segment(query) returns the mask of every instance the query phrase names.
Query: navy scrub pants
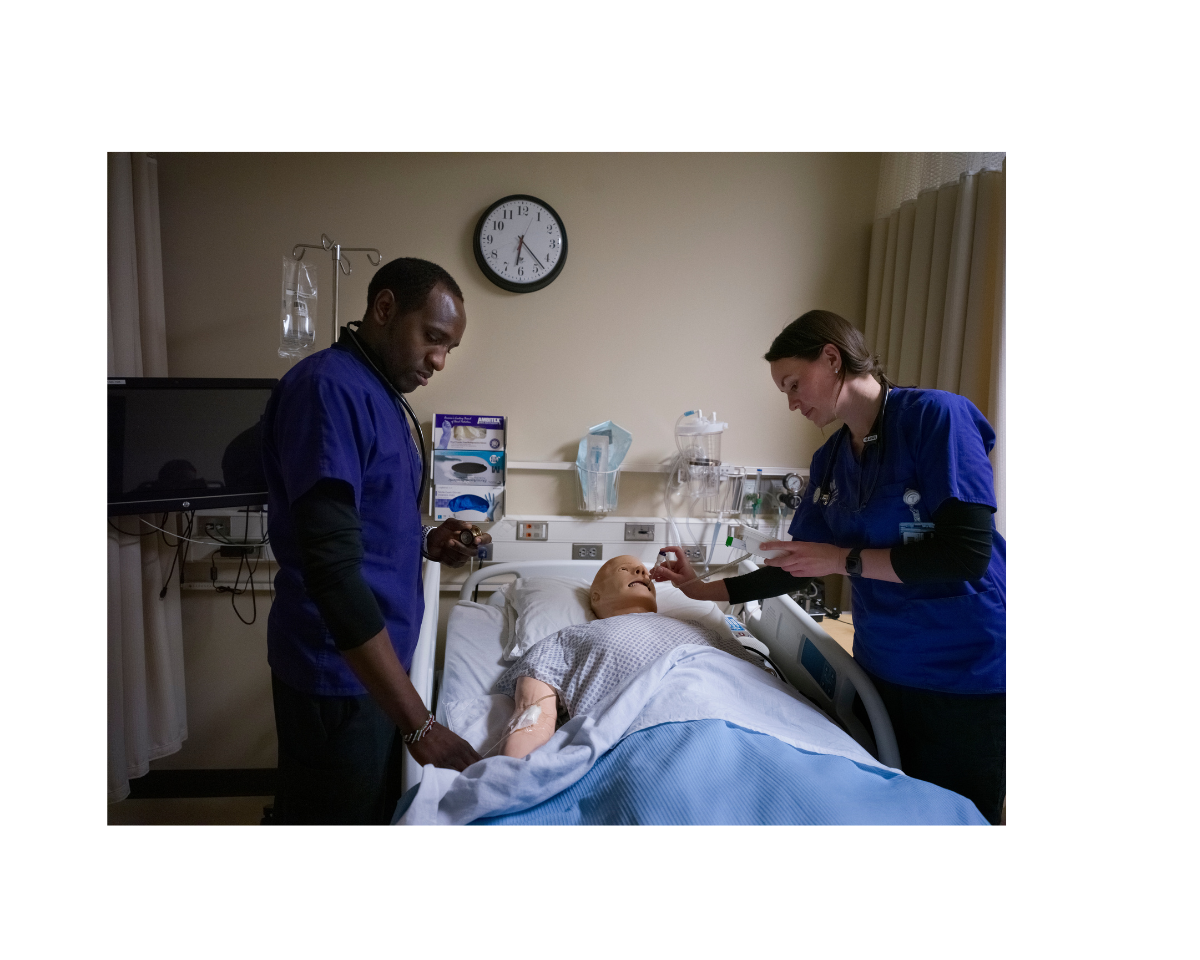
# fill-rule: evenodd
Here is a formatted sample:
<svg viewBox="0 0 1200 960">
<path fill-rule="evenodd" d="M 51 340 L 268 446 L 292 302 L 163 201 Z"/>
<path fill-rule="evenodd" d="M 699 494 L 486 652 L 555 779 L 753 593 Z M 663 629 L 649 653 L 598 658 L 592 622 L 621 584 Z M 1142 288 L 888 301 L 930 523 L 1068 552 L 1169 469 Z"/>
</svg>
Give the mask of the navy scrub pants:
<svg viewBox="0 0 1200 960">
<path fill-rule="evenodd" d="M 1006 788 L 1006 694 L 967 695 L 943 693 L 894 684 L 868 673 L 886 708 L 896 736 L 903 772 L 908 775 L 935 784 L 969 798 L 992 825 L 1000 823 Z"/>
<path fill-rule="evenodd" d="M 356 697 L 328 697 L 298 692 L 272 675 L 272 691 L 278 742 L 278 769 L 273 821 L 279 824 L 388 824 L 400 794 L 401 742 L 394 724 L 368 694 Z"/>
</svg>

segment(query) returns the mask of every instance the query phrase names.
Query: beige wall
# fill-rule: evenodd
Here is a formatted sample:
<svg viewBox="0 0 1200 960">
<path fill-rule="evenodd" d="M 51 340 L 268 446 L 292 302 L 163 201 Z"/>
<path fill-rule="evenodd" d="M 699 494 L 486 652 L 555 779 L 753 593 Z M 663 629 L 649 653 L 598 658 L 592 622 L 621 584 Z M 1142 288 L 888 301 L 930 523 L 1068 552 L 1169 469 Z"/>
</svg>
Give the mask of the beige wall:
<svg viewBox="0 0 1200 960">
<path fill-rule="evenodd" d="M 807 309 L 823 306 L 861 324 L 880 154 L 198 155 L 158 155 L 169 367 L 172 376 L 280 377 L 291 365 L 277 356 L 281 259 L 299 241 L 316 242 L 323 231 L 347 246 L 378 246 L 387 258 L 417 255 L 442 264 L 463 287 L 469 323 L 465 339 L 442 373 L 410 399 L 425 424 L 437 412 L 506 413 L 510 418 L 509 457 L 521 460 L 569 460 L 587 426 L 612 418 L 635 436 L 630 460 L 653 463 L 673 454 L 673 422 L 682 411 L 696 405 L 729 421 L 722 458 L 746 466 L 807 466 L 821 434 L 797 414 L 789 414 L 760 358 L 779 329 Z M 182 752 L 154 766 L 209 767 L 271 765 L 274 749 L 265 643 L 266 596 L 260 595 L 259 622 L 247 628 L 234 619 L 226 597 L 184 594 L 190 737 Z M 470 234 L 486 205 L 510 193 L 532 193 L 558 210 L 569 237 L 568 263 L 554 284 L 533 294 L 510 294 L 485 281 L 473 259 Z M 573 473 L 510 474 L 508 513 L 573 513 Z M 623 476 L 619 512 L 629 515 L 661 515 L 662 474 Z M 361 318 L 372 269 L 360 253 L 341 285 L 341 321 Z M 329 329 L 331 276 L 328 255 L 317 257 L 322 336 Z"/>
<path fill-rule="evenodd" d="M 434 412 L 506 413 L 510 418 L 509 457 L 518 460 L 570 460 L 579 438 L 591 424 L 611 418 L 634 434 L 631 461 L 655 462 L 673 453 L 672 426 L 681 411 L 697 405 L 729 422 L 722 459 L 747 466 L 805 466 L 820 441 L 818 430 L 788 411 L 760 359 L 776 332 L 803 311 L 820 305 L 861 321 L 879 154 L 197 155 L 160 155 L 160 194 L 170 373 L 177 376 L 281 376 L 291 364 L 277 356 L 281 258 L 299 241 L 317 242 L 322 232 L 349 246 L 377 246 L 387 258 L 409 255 L 431 259 L 448 269 L 464 289 L 469 329 L 444 371 L 412 396 L 413 407 L 426 423 Z M 535 293 L 509 294 L 484 279 L 473 258 L 470 234 L 488 203 L 518 191 L 543 198 L 563 217 L 569 240 L 568 261 L 555 283 Z M 572 513 L 572 474 L 511 475 L 508 513 Z M 619 511 L 630 515 L 662 513 L 660 479 L 625 477 Z M 341 281 L 341 321 L 361 318 L 372 267 L 358 254 L 353 275 Z M 330 328 L 332 280 L 328 254 L 309 252 L 319 264 L 321 335 Z"/>
</svg>

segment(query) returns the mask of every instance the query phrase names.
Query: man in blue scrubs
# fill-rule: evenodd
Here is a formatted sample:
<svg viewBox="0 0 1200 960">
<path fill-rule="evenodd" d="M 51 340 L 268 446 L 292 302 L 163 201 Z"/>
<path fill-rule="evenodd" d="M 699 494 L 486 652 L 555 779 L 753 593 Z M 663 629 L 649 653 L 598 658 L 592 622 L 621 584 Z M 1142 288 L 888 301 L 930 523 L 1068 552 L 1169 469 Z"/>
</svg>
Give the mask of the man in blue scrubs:
<svg viewBox="0 0 1200 960">
<path fill-rule="evenodd" d="M 279 751 L 274 818 L 277 823 L 387 823 L 398 791 L 399 732 L 417 762 L 461 770 L 481 758 L 464 740 L 435 722 L 408 677 L 424 611 L 421 556 L 457 567 L 474 555 L 485 534 L 466 547 L 457 537 L 468 525 L 453 519 L 437 527 L 422 527 L 419 500 L 423 461 L 398 397 L 428 383 L 463 337 L 467 320 L 460 288 L 445 270 L 424 260 L 401 258 L 380 267 L 369 285 L 367 310 L 357 332 L 344 327 L 337 345 L 303 359 L 279 381 L 263 419 L 263 457 L 269 492 L 269 533 L 279 570 L 268 626 L 268 648 Z"/>
</svg>

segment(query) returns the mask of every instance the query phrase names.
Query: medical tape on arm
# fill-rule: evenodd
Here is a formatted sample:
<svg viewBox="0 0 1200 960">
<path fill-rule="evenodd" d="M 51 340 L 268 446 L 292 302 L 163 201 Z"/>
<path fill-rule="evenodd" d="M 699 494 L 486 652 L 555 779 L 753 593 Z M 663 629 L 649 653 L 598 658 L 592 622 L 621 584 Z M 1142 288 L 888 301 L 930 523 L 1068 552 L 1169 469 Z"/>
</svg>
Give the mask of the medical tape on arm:
<svg viewBox="0 0 1200 960">
<path fill-rule="evenodd" d="M 535 701 L 527 707 L 517 716 L 510 719 L 496 744 L 484 754 L 483 759 L 488 756 L 505 742 L 514 733 L 533 728 L 541 718 L 542 709 L 539 705 L 542 701 L 556 697 L 557 693 L 551 693 Z"/>
</svg>

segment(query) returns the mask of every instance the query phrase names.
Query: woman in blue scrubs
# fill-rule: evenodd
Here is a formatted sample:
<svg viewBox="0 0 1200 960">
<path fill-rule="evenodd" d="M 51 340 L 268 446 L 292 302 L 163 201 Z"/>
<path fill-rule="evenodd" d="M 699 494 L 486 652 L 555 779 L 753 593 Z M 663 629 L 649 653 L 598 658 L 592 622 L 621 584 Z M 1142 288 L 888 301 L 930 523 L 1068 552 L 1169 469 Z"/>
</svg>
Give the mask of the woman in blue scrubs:
<svg viewBox="0 0 1200 960">
<path fill-rule="evenodd" d="M 783 330 L 766 355 L 774 383 L 788 398 L 789 406 L 822 428 L 839 419 L 844 424 L 813 456 L 807 488 L 789 530 L 792 540 L 768 545 L 785 553 L 754 574 L 683 588 L 690 597 L 739 603 L 799 591 L 808 579 L 842 572 L 851 578 L 855 659 L 873 679 L 890 714 L 905 772 L 968 796 L 992 824 L 1000 821 L 1005 792 L 1005 541 L 994 527 L 995 493 L 989 454 L 996 435 L 978 409 L 966 398 L 943 391 L 897 387 L 889 382 L 858 331 L 837 314 L 811 310 Z M 668 547 L 676 559 L 659 567 L 655 578 L 683 583 L 695 576 L 681 551 Z"/>
</svg>

